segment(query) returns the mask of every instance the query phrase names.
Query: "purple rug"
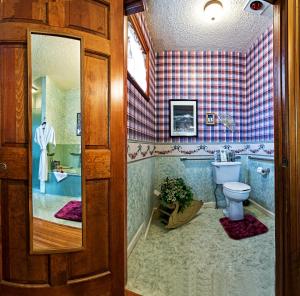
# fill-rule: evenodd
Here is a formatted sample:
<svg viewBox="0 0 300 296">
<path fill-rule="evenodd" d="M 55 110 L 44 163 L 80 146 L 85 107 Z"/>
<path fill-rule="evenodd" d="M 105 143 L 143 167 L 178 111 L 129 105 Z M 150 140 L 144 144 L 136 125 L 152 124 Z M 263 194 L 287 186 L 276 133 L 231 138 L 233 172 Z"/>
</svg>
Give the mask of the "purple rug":
<svg viewBox="0 0 300 296">
<path fill-rule="evenodd" d="M 235 240 L 238 240 L 266 233 L 268 230 L 267 226 L 266 226 L 256 218 L 252 215 L 246 214 L 243 220 L 237 221 L 232 221 L 228 218 L 226 217 L 222 218 L 219 220 L 229 237 Z"/>
<path fill-rule="evenodd" d="M 82 210 L 81 201 L 70 201 L 62 208 L 55 214 L 55 217 L 61 219 L 74 221 L 81 222 L 82 220 Z"/>
</svg>

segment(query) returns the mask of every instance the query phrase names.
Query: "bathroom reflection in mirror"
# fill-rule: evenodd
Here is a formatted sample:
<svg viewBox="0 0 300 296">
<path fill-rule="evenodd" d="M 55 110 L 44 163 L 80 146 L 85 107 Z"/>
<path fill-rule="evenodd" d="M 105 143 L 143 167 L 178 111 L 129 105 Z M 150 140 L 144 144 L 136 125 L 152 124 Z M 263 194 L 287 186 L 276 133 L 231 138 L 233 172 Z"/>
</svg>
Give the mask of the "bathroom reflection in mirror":
<svg viewBox="0 0 300 296">
<path fill-rule="evenodd" d="M 31 200 L 32 212 L 31 222 L 32 246 L 32 251 L 43 252 L 65 250 L 74 250 L 82 247 L 82 203 L 81 150 L 81 119 L 80 123 L 80 134 L 78 130 L 78 114 L 81 114 L 81 39 L 35 33 L 31 33 L 31 57 L 31 74 L 32 94 L 31 111 L 32 125 L 31 129 L 32 135 L 32 196 Z"/>
</svg>

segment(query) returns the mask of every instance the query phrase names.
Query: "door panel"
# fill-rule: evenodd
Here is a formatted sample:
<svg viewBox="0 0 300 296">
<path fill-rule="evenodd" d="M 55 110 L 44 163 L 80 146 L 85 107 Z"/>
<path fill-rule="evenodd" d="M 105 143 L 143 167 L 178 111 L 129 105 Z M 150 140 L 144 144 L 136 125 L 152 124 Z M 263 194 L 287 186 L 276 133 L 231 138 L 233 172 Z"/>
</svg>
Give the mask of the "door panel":
<svg viewBox="0 0 300 296">
<path fill-rule="evenodd" d="M 0 178 L 20 180 L 26 180 L 28 177 L 28 152 L 26 148 L 22 147 L 18 147 L 18 144 L 15 144 L 16 147 L 5 147 L 5 146 L 0 148 L 0 162 L 5 163 L 7 168 L 4 170 L 0 170 Z M 18 159 L 18 161 L 15 160 Z"/>
<path fill-rule="evenodd" d="M 0 168 L 0 295 L 10 295 L 46 296 L 59 295 L 69 296 L 74 295 L 124 295 L 125 275 L 125 180 L 126 103 L 123 97 L 124 65 L 123 46 L 123 1 L 93 0 L 50 1 L 7 0 L 0 2 L 0 124 L 1 131 L 0 148 L 0 161 L 7 165 Z M 84 123 L 82 155 L 83 178 L 86 200 L 86 235 L 84 239 L 84 250 L 71 253 L 30 254 L 30 215 L 29 204 L 30 178 L 29 155 L 31 155 L 31 134 L 30 130 L 31 118 L 27 115 L 30 96 L 28 92 L 27 51 L 27 35 L 30 30 L 34 32 L 45 32 L 56 35 L 69 35 L 82 38 L 84 46 L 82 119 Z"/>
<path fill-rule="evenodd" d="M 2 100 L 2 109 L 3 111 L 1 115 L 2 125 L 1 132 L 3 145 L 13 143 L 20 144 L 24 144 L 28 142 L 28 137 L 26 123 L 27 125 L 27 80 L 25 79 L 27 71 L 26 56 L 26 45 L 22 44 L 9 44 L 0 46 L 1 59 L 0 63 L 1 71 L 0 75 L 1 91 L 3 97 L 12 98 L 9 100 Z"/>
<path fill-rule="evenodd" d="M 28 234 L 27 230 L 29 222 L 28 211 L 28 188 L 27 181 L 9 180 L 1 183 L 1 187 L 2 207 L 6 210 L 2 212 L 2 222 L 6 227 L 2 237 L 4 254 L 3 259 L 4 270 L 3 279 L 9 282 L 20 283 L 27 283 L 36 284 L 47 283 L 48 277 L 48 261 L 47 256 L 30 256 L 28 253 Z"/>
<path fill-rule="evenodd" d="M 2 13 L 2 18 L 4 19 L 11 20 L 15 20 L 17 19 L 31 21 L 45 22 L 46 20 L 46 9 L 45 0 L 29 0 L 25 1 L 19 0 L 12 0 L 10 1 L 1 1 L 3 2 Z"/>
<path fill-rule="evenodd" d="M 95 53 L 86 53 L 85 60 L 85 121 L 86 131 L 85 135 L 86 139 L 86 145 L 91 145 L 108 146 L 108 106 L 109 102 L 108 97 L 108 80 L 109 64 L 107 58 Z M 94 128 L 96 124 L 97 128 Z"/>
<path fill-rule="evenodd" d="M 77 28 L 83 30 L 89 31 L 93 33 L 103 35 L 104 37 L 108 37 L 109 19 L 109 6 L 105 2 L 107 1 L 92 0 L 88 1 L 82 0 L 78 0 L 76 1 L 70 1 L 68 9 L 68 16 L 69 26 Z M 87 15 L 91 16 L 88 18 L 85 16 Z"/>
<path fill-rule="evenodd" d="M 83 252 L 72 254 L 70 255 L 69 278 L 70 280 L 79 278 L 83 276 L 91 276 L 104 273 L 110 271 L 109 262 L 109 217 L 109 203 L 108 199 L 109 189 L 109 180 L 97 180 L 95 181 L 88 181 L 86 187 L 87 193 L 87 228 L 94 228 L 94 233 L 88 232 L 86 239 L 86 250 Z M 94 200 L 95 207 L 90 207 L 88 206 Z M 76 266 L 84 266 L 80 270 Z"/>
<path fill-rule="evenodd" d="M 111 174 L 111 154 L 110 150 L 104 149 L 88 149 L 90 150 L 86 150 L 86 179 L 89 180 L 106 178 L 110 178 Z"/>
</svg>

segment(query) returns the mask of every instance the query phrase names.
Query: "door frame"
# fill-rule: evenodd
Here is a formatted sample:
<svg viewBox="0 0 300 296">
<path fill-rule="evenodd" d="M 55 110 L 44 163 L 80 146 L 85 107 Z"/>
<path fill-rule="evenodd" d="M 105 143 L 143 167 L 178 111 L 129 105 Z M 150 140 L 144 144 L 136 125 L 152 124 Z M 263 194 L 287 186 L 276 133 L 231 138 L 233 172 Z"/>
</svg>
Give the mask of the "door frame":
<svg viewBox="0 0 300 296">
<path fill-rule="evenodd" d="M 296 20 L 297 16 L 291 21 L 291 16 L 288 21 L 288 6 L 293 3 L 300 0 L 265 0 L 273 5 L 274 9 L 273 23 L 274 37 L 273 45 L 274 57 L 274 67 L 273 71 L 274 75 L 274 139 L 275 151 L 274 156 L 275 178 L 275 247 L 276 256 L 275 268 L 276 272 L 275 277 L 275 292 L 276 296 L 291 296 L 296 292 L 295 288 L 300 287 L 300 281 L 295 281 L 295 274 L 300 265 L 300 255 L 298 255 L 299 261 L 293 263 L 292 248 L 291 242 L 294 234 L 298 238 L 300 234 L 300 220 L 296 220 L 296 215 L 291 217 L 291 205 L 297 203 L 297 197 L 295 194 L 297 186 L 297 175 L 291 179 L 291 170 L 297 173 L 296 164 L 300 165 L 300 156 L 296 153 L 300 148 L 300 143 L 296 141 L 296 133 L 299 132 L 300 128 L 290 129 L 291 126 L 295 125 L 295 120 L 300 119 L 299 112 L 290 117 L 289 104 L 295 107 L 295 93 L 291 97 L 288 90 L 298 85 L 293 78 L 292 84 L 289 80 L 288 71 L 295 74 L 297 65 L 299 66 L 299 60 L 295 59 L 296 65 L 288 61 L 289 45 L 292 41 L 295 48 L 297 42 L 291 40 L 293 36 L 288 32 L 293 20 L 295 25 L 300 23 Z M 126 22 L 127 18 L 125 15 L 124 20 L 125 70 L 126 68 L 126 51 L 127 46 Z M 125 75 L 124 84 L 125 94 L 125 101 L 127 101 L 127 80 Z M 298 213 L 300 216 L 300 205 L 298 205 Z M 289 70 L 289 66 L 294 68 Z M 299 94 L 299 85 L 297 89 Z M 294 102 L 290 101 L 294 98 Z"/>
<path fill-rule="evenodd" d="M 300 118 L 299 109 L 300 104 L 299 99 L 300 95 L 299 86 L 300 80 L 299 76 L 300 69 L 299 65 L 300 45 L 299 19 L 300 15 L 299 0 L 278 0 L 273 4 L 275 5 L 274 16 L 274 88 L 275 142 L 275 194 L 276 214 L 275 218 L 276 234 L 276 296 L 295 296 L 300 288 L 300 245 L 299 241 L 300 231 L 300 195 L 297 189 L 297 179 L 299 179 L 300 169 L 300 157 L 299 155 L 300 143 L 298 135 L 300 131 L 299 122 Z"/>
<path fill-rule="evenodd" d="M 283 158 L 286 164 L 286 156 L 283 155 L 283 151 L 285 151 L 286 141 L 283 137 L 283 132 L 282 128 L 286 125 L 285 119 L 282 115 L 285 108 L 286 95 L 284 86 L 285 82 L 285 66 L 282 60 L 282 45 L 284 29 L 281 25 L 282 23 L 281 17 L 282 13 L 281 11 L 285 1 L 277 1 L 274 4 L 274 27 L 273 25 L 274 33 L 273 47 L 274 55 L 274 134 L 275 156 L 275 185 L 275 250 L 276 254 L 275 271 L 276 271 L 275 276 L 276 281 L 275 286 L 276 292 L 276 296 L 284 296 L 285 294 L 286 271 L 284 267 L 285 261 L 285 221 L 285 210 L 284 193 L 285 189 L 282 185 L 286 182 L 281 182 L 282 178 L 284 178 L 284 171 L 285 167 L 282 168 Z"/>
</svg>

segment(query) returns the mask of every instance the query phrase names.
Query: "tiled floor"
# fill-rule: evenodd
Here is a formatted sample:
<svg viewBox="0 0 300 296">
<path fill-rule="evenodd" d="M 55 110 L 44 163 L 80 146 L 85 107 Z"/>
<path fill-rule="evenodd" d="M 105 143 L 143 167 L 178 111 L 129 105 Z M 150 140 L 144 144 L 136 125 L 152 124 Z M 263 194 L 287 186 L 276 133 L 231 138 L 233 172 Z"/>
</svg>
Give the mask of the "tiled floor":
<svg viewBox="0 0 300 296">
<path fill-rule="evenodd" d="M 81 222 L 70 221 L 66 220 L 60 219 L 55 218 L 55 213 L 59 210 L 66 204 L 70 201 L 81 200 L 81 198 L 79 197 L 62 196 L 58 195 L 42 194 L 38 192 L 33 192 L 33 215 L 34 217 L 61 224 L 80 228 L 82 227 Z"/>
<path fill-rule="evenodd" d="M 254 215 L 269 227 L 269 232 L 262 235 L 238 241 L 230 239 L 224 231 L 218 220 L 223 217 L 222 211 L 207 207 L 201 209 L 199 215 L 188 224 L 175 230 L 167 231 L 157 219 L 151 225 L 147 239 L 140 239 L 128 260 L 128 283 L 127 288 L 144 296 L 274 296 L 275 282 L 275 233 L 274 219 L 267 216 L 255 208 L 250 206 L 247 211 Z"/>
</svg>

